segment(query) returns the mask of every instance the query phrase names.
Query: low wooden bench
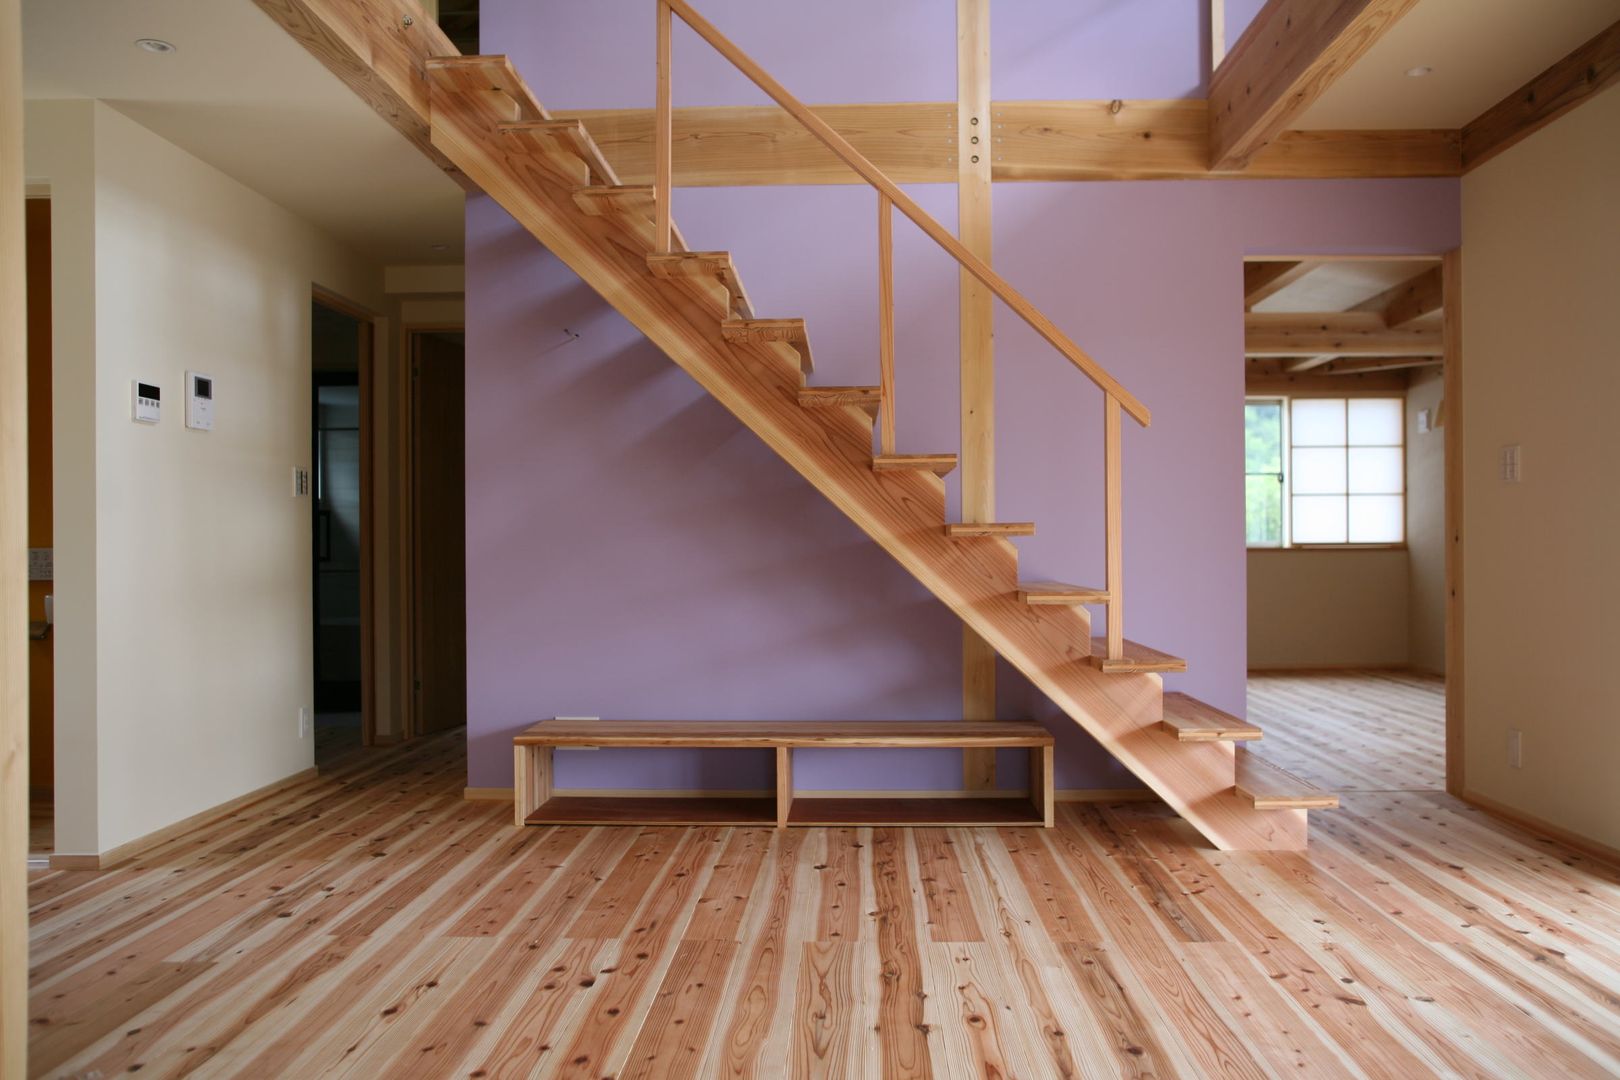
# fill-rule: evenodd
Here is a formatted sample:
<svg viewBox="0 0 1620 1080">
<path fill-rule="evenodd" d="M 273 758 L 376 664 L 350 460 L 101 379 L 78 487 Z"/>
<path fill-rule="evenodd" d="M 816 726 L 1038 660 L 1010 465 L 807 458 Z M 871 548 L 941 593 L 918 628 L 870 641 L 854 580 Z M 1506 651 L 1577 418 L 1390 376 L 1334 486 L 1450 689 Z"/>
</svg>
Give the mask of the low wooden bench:
<svg viewBox="0 0 1620 1080">
<path fill-rule="evenodd" d="M 825 825 L 936 826 L 1053 826 L 1053 736 L 1037 723 L 1018 721 L 965 722 L 755 722 L 551 720 L 537 723 L 514 738 L 515 823 L 519 825 L 594 824 L 773 825 L 778 828 Z M 886 796 L 794 797 L 793 753 L 800 748 L 1028 748 L 1030 761 L 1028 795 L 1017 797 L 995 795 L 936 797 Z M 581 794 L 554 794 L 554 750 L 560 747 L 646 747 L 774 750 L 775 796 L 748 797 Z"/>
</svg>

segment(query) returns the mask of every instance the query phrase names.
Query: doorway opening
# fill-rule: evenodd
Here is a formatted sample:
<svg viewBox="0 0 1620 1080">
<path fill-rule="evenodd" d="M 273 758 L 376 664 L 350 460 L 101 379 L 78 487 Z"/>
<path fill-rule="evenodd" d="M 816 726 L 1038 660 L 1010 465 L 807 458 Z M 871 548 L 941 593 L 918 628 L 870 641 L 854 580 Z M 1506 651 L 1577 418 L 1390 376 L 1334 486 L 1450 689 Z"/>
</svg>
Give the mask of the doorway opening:
<svg viewBox="0 0 1620 1080">
<path fill-rule="evenodd" d="M 374 740 L 371 674 L 371 466 L 370 439 L 373 324 L 368 314 L 324 293 L 312 301 L 311 472 L 310 476 L 315 750 L 317 763 Z"/>
<path fill-rule="evenodd" d="M 467 717 L 465 538 L 465 346 L 462 326 L 418 326 L 404 328 L 404 342 L 410 376 L 408 401 L 409 595 L 411 690 L 404 727 L 408 736 L 431 734 L 464 726 Z"/>
<path fill-rule="evenodd" d="M 1460 550 L 1451 489 L 1461 411 L 1454 287 L 1457 262 L 1448 258 L 1262 258 L 1244 263 L 1245 320 L 1244 489 L 1248 600 L 1249 716 L 1265 733 L 1266 759 L 1335 792 L 1435 791 L 1460 786 L 1460 701 L 1448 708 L 1448 685 L 1460 685 L 1451 567 Z"/>
<path fill-rule="evenodd" d="M 27 542 L 29 549 L 27 604 L 29 624 L 29 835 L 29 856 L 50 854 L 54 849 L 54 652 L 53 629 L 54 552 L 53 543 L 51 201 L 47 195 L 30 192 L 25 204 L 26 371 L 27 387 Z"/>
</svg>

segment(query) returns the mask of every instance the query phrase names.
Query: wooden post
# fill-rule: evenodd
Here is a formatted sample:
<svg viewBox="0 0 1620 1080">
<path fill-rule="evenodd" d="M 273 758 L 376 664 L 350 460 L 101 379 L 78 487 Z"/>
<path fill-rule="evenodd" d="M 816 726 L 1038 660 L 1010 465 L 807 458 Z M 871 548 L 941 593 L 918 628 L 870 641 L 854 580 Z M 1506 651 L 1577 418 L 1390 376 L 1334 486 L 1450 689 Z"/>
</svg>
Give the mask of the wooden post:
<svg viewBox="0 0 1620 1080">
<path fill-rule="evenodd" d="M 1211 76 L 1224 60 L 1227 50 L 1225 9 L 1227 0 L 1209 0 L 1210 26 L 1210 70 Z"/>
<path fill-rule="evenodd" d="M 1447 603 L 1445 649 L 1446 732 L 1445 741 L 1446 791 L 1460 798 L 1466 789 L 1465 769 L 1464 600 L 1464 461 L 1464 414 L 1462 332 L 1462 252 L 1455 250 L 1446 254 L 1442 264 L 1443 341 L 1444 345 L 1443 389 L 1444 485 L 1445 533 L 1447 540 L 1445 571 Z"/>
<path fill-rule="evenodd" d="M 989 0 L 958 0 L 958 235 L 963 246 L 988 263 L 992 255 L 991 195 L 992 129 L 989 46 Z M 963 521 L 979 523 L 995 521 L 994 444 L 993 293 L 965 269 L 960 272 L 961 489 Z M 963 715 L 965 720 L 996 719 L 996 652 L 975 631 L 963 626 Z M 964 750 L 964 786 L 970 790 L 988 790 L 996 787 L 994 750 Z"/>
<path fill-rule="evenodd" d="M 776 828 L 782 829 L 787 827 L 791 810 L 793 791 L 792 747 L 778 745 L 776 752 Z"/>
<path fill-rule="evenodd" d="M 1111 395 L 1105 395 L 1105 472 L 1106 586 L 1109 598 L 1107 613 L 1107 646 L 1109 659 L 1123 658 L 1123 541 L 1121 435 L 1121 411 L 1119 401 Z"/>
<path fill-rule="evenodd" d="M 554 747 L 547 745 L 514 745 L 514 824 L 522 827 L 529 816 L 552 797 L 553 777 Z"/>
<path fill-rule="evenodd" d="M 895 423 L 894 342 L 893 263 L 892 203 L 888 196 L 880 192 L 878 198 L 879 295 L 878 306 L 880 341 L 880 454 L 894 455 L 896 438 Z"/>
<path fill-rule="evenodd" d="M 672 30 L 672 11 L 666 0 L 657 0 L 657 34 L 655 142 L 654 156 L 655 176 L 655 251 L 668 254 L 671 250 L 672 148 L 671 36 Z"/>
<path fill-rule="evenodd" d="M 22 125 L 22 56 L 19 0 L 0 0 L 0 1077 L 26 1076 L 28 943 L 26 881 L 28 834 L 28 699 L 26 525 L 28 518 L 26 457 L 25 224 Z"/>
</svg>

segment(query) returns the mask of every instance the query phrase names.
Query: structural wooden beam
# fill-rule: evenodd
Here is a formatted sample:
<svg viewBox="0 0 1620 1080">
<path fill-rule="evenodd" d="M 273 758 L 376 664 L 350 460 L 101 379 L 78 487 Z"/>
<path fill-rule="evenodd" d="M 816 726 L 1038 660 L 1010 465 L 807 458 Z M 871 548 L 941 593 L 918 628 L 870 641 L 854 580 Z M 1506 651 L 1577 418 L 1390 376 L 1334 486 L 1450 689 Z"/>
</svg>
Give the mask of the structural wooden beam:
<svg viewBox="0 0 1620 1080">
<path fill-rule="evenodd" d="M 460 52 L 416 0 L 253 0 L 256 4 L 396 129 L 465 189 L 477 190 L 430 142 L 430 93 L 424 65 L 429 57 L 457 56 Z"/>
<path fill-rule="evenodd" d="M 1368 312 L 1318 313 L 1251 313 L 1245 316 L 1246 330 L 1245 355 L 1250 356 L 1278 356 L 1293 357 L 1326 355 L 1343 356 L 1439 356 L 1442 352 L 1441 334 L 1437 328 L 1417 327 L 1393 328 L 1385 326 L 1379 314 Z"/>
<path fill-rule="evenodd" d="M 1469 171 L 1519 142 L 1613 84 L 1620 75 L 1620 22 L 1616 22 L 1465 126 L 1462 132 L 1463 168 Z"/>
<path fill-rule="evenodd" d="M 1438 356 L 1408 356 L 1404 357 L 1337 357 L 1314 369 L 1315 374 L 1326 377 L 1410 369 L 1443 365 L 1443 358 Z"/>
<path fill-rule="evenodd" d="M 1246 311 L 1300 280 L 1321 265 L 1319 261 L 1307 260 L 1289 261 L 1253 261 L 1244 263 L 1245 297 L 1245 307 Z"/>
<path fill-rule="evenodd" d="M 987 145 L 995 182 L 1209 178 L 1206 101 L 1195 99 L 1166 100 L 993 101 Z M 674 183 L 679 186 L 859 183 L 861 178 L 788 114 L 776 106 L 682 107 L 674 110 Z M 1236 176 L 1248 179 L 1451 177 L 1461 172 L 1460 134 L 1452 130 L 1285 132 Z M 957 140 L 957 102 L 825 105 L 812 110 L 898 183 L 956 183 L 959 169 L 950 159 Z M 651 109 L 569 111 L 567 116 L 583 120 L 625 184 L 652 183 L 654 115 Z"/>
<path fill-rule="evenodd" d="M 1209 97 L 1209 165 L 1218 171 L 1241 171 L 1259 151 L 1273 141 L 1415 4 L 1418 0 L 1268 0 L 1211 78 Z"/>
<path fill-rule="evenodd" d="M 26 873 L 28 837 L 28 666 L 26 553 L 28 512 L 27 483 L 26 305 L 21 20 L 19 0 L 0 0 L 0 1077 L 25 1077 L 28 1034 L 28 916 Z"/>
<path fill-rule="evenodd" d="M 1299 374 L 1314 370 L 1339 358 L 1334 354 L 1324 354 L 1283 362 L 1283 371 L 1289 374 Z"/>
<path fill-rule="evenodd" d="M 1440 311 L 1443 305 L 1442 274 L 1438 264 L 1433 268 L 1406 282 L 1401 283 L 1357 306 L 1354 311 L 1371 311 L 1379 314 L 1387 326 L 1394 328 L 1404 327 L 1424 316 Z"/>
</svg>

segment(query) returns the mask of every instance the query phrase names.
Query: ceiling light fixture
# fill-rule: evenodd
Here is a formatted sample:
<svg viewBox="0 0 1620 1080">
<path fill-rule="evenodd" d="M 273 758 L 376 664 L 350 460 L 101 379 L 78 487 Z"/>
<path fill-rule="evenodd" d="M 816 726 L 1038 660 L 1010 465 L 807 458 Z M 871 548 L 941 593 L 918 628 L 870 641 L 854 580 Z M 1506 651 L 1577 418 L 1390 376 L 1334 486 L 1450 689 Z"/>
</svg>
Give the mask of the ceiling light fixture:
<svg viewBox="0 0 1620 1080">
<path fill-rule="evenodd" d="M 1426 66 L 1419 66 L 1408 69 L 1406 73 L 1408 77 L 1417 78 L 1425 77 L 1433 73 L 1434 68 Z"/>
<path fill-rule="evenodd" d="M 169 54 L 177 51 L 177 47 L 169 41 L 155 38 L 140 38 L 133 43 L 145 51 L 157 54 Z"/>
</svg>

